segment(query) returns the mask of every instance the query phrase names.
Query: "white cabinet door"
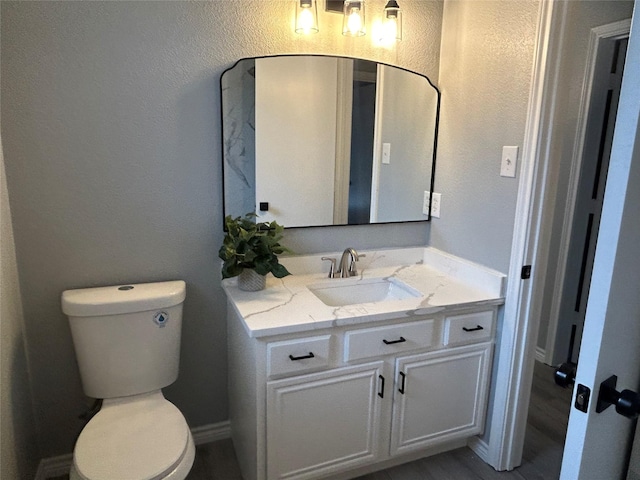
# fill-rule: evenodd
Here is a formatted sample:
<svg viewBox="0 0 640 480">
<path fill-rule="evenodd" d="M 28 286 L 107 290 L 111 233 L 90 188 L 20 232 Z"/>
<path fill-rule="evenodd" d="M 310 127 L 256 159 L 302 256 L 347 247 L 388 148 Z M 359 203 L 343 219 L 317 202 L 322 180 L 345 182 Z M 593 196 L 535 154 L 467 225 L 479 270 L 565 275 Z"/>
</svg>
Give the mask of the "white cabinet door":
<svg viewBox="0 0 640 480">
<path fill-rule="evenodd" d="M 490 359 L 492 344 L 485 343 L 440 351 L 397 358 L 396 364 L 396 380 L 394 396 L 391 448 L 391 455 L 400 454 L 425 447 L 433 444 L 479 434 L 483 430 L 487 399 Z"/>
<path fill-rule="evenodd" d="M 384 448 L 388 443 L 392 381 L 388 378 L 384 361 L 378 361 L 352 367 L 348 367 L 275 381 L 267 383 L 267 476 L 268 480 L 314 478 L 366 464 L 372 463 L 384 454 Z"/>
</svg>

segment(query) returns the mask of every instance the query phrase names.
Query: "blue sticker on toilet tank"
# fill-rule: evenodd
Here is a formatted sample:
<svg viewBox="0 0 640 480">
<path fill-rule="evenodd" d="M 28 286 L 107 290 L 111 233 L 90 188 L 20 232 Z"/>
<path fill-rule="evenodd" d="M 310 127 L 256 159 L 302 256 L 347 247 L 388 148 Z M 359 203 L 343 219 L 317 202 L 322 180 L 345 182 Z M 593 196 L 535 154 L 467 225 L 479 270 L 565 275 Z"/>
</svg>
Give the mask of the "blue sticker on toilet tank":
<svg viewBox="0 0 640 480">
<path fill-rule="evenodd" d="M 160 327 L 164 327 L 167 322 L 169 318 L 169 314 L 168 313 L 164 311 L 160 311 L 155 314 L 153 318 L 154 323 Z"/>
</svg>

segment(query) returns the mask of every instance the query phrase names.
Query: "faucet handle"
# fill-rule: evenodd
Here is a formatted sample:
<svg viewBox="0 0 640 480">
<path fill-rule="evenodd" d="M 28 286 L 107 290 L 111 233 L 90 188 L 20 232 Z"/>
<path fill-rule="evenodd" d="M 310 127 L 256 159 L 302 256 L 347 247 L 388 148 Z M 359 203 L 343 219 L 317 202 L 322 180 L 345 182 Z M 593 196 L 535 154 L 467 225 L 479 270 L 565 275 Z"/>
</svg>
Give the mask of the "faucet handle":
<svg viewBox="0 0 640 480">
<path fill-rule="evenodd" d="M 335 270 L 336 260 L 335 258 L 327 257 L 321 257 L 321 260 L 325 261 L 329 261 L 331 262 L 330 269 L 328 274 L 328 278 L 335 278 Z"/>
<path fill-rule="evenodd" d="M 357 276 L 358 274 L 357 270 L 356 263 L 361 257 L 366 257 L 366 255 L 364 254 L 360 254 L 356 253 L 355 255 L 351 254 L 351 261 L 349 265 L 348 274 L 350 276 Z"/>
</svg>

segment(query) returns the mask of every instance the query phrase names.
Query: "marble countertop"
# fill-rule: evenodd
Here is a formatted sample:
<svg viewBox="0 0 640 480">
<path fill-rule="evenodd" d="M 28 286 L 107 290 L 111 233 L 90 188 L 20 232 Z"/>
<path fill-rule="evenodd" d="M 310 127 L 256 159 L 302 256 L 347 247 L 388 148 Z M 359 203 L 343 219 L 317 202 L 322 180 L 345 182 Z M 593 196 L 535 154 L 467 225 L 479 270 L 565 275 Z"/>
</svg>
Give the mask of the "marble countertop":
<svg viewBox="0 0 640 480">
<path fill-rule="evenodd" d="M 293 274 L 281 279 L 268 275 L 266 289 L 258 292 L 246 292 L 238 289 L 236 278 L 223 280 L 223 287 L 232 306 L 238 312 L 250 337 L 256 338 L 280 334 L 306 332 L 338 326 L 358 325 L 362 323 L 437 313 L 447 309 L 465 306 L 503 305 L 506 288 L 506 275 L 429 247 L 363 251 L 357 264 L 358 276 L 347 279 L 327 279 L 329 264 L 320 260 L 322 256 L 334 257 L 339 261 L 341 253 L 320 254 L 281 258 L 281 262 Z M 397 279 L 417 291 L 418 296 L 399 300 L 367 303 L 342 306 L 328 306 L 306 287 L 310 285 L 334 285 L 363 282 L 374 278 Z"/>
</svg>

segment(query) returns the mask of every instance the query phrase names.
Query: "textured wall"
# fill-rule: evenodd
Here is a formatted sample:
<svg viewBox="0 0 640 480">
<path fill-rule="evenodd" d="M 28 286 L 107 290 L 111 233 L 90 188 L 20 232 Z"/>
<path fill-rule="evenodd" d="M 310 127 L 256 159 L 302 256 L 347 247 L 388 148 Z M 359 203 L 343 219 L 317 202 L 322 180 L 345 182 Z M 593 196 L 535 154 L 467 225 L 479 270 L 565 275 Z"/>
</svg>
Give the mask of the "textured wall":
<svg viewBox="0 0 640 480">
<path fill-rule="evenodd" d="M 0 477 L 10 479 L 33 478 L 38 460 L 38 453 L 25 349 L 22 307 L 20 299 L 13 232 L 10 217 L 3 154 L 0 146 L 0 290 L 0 383 Z"/>
<path fill-rule="evenodd" d="M 340 36 L 340 16 L 322 13 L 319 34 L 309 37 L 294 35 L 292 3 L 287 0 L 207 1 L 203 2 L 1 2 L 1 110 L 6 169 L 21 286 L 37 426 L 43 457 L 68 453 L 83 423 L 76 417 L 86 409 L 66 319 L 60 311 L 60 292 L 69 288 L 181 278 L 187 281 L 180 379 L 166 391 L 194 427 L 227 419 L 225 298 L 220 287 L 217 251 L 222 239 L 219 75 L 241 57 L 295 52 L 351 55 L 397 65 L 438 79 L 442 2 L 405 0 L 405 39 L 395 50 L 372 46 L 370 37 L 355 39 Z M 287 244 L 300 253 L 338 249 L 425 244 L 429 227 L 422 224 L 294 230 L 287 233 Z M 383 9 L 384 0 L 368 1 L 369 16 Z"/>
<path fill-rule="evenodd" d="M 454 1 L 445 3 L 439 84 L 442 92 L 442 104 L 435 191 L 442 193 L 441 218 L 432 221 L 430 245 L 491 267 L 503 272 L 508 272 L 513 228 L 518 179 L 499 177 L 502 145 L 523 145 L 537 24 L 538 2 L 533 0 L 504 0 L 500 1 Z"/>
</svg>

